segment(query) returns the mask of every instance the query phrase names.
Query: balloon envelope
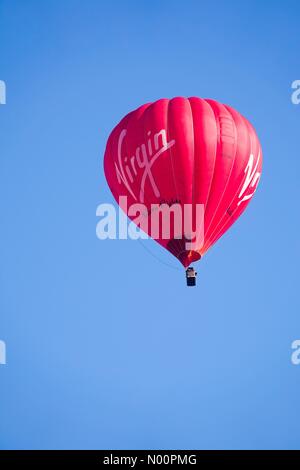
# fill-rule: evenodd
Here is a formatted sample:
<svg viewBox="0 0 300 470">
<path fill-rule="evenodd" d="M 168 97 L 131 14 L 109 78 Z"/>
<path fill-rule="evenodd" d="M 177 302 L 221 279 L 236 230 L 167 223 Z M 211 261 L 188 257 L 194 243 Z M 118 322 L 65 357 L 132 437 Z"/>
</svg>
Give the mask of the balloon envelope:
<svg viewBox="0 0 300 470">
<path fill-rule="evenodd" d="M 167 236 L 160 234 L 155 240 L 173 254 L 186 267 L 203 256 L 212 245 L 224 234 L 243 212 L 249 203 L 257 187 L 262 172 L 262 150 L 254 128 L 242 115 L 232 108 L 209 99 L 176 97 L 172 99 L 161 99 L 152 103 L 148 103 L 126 115 L 114 129 L 108 139 L 104 159 L 104 168 L 107 182 L 118 203 L 121 196 L 127 196 L 127 207 L 141 203 L 146 206 L 147 212 L 144 218 L 149 218 L 153 212 L 153 205 L 159 208 L 176 204 L 180 206 L 184 215 L 186 206 L 192 207 L 193 216 L 197 205 L 202 208 L 202 216 L 192 218 L 194 232 L 203 235 L 191 246 L 187 244 L 190 235 L 179 238 L 174 235 L 174 225 Z M 128 216 L 135 221 L 135 216 L 126 209 Z M 151 226 L 150 222 L 147 228 L 141 227 L 149 233 Z M 182 220 L 183 227 L 186 220 Z"/>
</svg>

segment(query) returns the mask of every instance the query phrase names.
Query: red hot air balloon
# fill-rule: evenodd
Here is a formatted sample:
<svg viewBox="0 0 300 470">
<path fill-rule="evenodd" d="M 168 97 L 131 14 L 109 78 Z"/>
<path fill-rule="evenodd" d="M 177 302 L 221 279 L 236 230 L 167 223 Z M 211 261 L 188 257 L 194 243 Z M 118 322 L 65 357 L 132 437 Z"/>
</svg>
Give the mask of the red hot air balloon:
<svg viewBox="0 0 300 470">
<path fill-rule="evenodd" d="M 142 203 L 147 207 L 147 218 L 151 213 L 153 204 L 159 205 L 176 203 L 182 206 L 191 205 L 194 209 L 198 203 L 203 206 L 204 216 L 195 228 L 195 232 L 202 230 L 203 234 L 200 244 L 192 249 L 187 248 L 185 237 L 177 238 L 170 234 L 169 238 L 158 237 L 156 241 L 173 254 L 187 270 L 188 285 L 195 285 L 195 273 L 193 268 L 188 268 L 191 263 L 200 259 L 217 240 L 223 235 L 245 210 L 257 187 L 261 175 L 262 165 L 262 150 L 254 128 L 244 117 L 232 108 L 210 99 L 176 97 L 172 99 L 161 99 L 152 103 L 148 103 L 126 115 L 114 129 L 108 139 L 104 160 L 104 169 L 108 185 L 118 203 L 120 196 L 127 196 L 128 205 Z"/>
</svg>

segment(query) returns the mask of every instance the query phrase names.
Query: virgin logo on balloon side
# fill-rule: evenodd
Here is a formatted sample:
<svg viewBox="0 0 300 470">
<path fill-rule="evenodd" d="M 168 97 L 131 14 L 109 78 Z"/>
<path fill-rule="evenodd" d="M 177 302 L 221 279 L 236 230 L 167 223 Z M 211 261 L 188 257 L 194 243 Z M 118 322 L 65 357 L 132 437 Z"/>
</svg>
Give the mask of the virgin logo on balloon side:
<svg viewBox="0 0 300 470">
<path fill-rule="evenodd" d="M 260 159 L 260 152 L 259 152 L 256 164 L 254 169 L 253 170 L 254 162 L 254 155 L 252 154 L 250 155 L 248 163 L 245 169 L 246 177 L 244 184 L 242 188 L 238 197 L 239 199 L 238 206 L 243 202 L 252 198 L 257 188 L 258 183 L 261 175 L 261 173 L 257 171 Z M 244 195 L 246 191 L 249 187 L 254 188 L 253 192 L 250 194 L 244 196 Z"/>
<path fill-rule="evenodd" d="M 148 180 L 156 197 L 160 197 L 160 193 L 153 176 L 152 167 L 156 160 L 165 152 L 175 144 L 175 139 L 167 141 L 166 129 L 162 129 L 153 135 L 149 130 L 147 134 L 149 138 L 146 143 L 143 143 L 136 148 L 134 155 L 130 157 L 126 156 L 122 157 L 123 143 L 128 130 L 123 129 L 119 135 L 118 144 L 118 165 L 115 161 L 116 176 L 119 184 L 124 184 L 128 191 L 135 200 L 138 199 L 132 188 L 132 186 L 138 174 L 136 166 L 143 171 L 140 188 L 139 198 L 140 202 L 144 202 L 145 183 Z"/>
</svg>

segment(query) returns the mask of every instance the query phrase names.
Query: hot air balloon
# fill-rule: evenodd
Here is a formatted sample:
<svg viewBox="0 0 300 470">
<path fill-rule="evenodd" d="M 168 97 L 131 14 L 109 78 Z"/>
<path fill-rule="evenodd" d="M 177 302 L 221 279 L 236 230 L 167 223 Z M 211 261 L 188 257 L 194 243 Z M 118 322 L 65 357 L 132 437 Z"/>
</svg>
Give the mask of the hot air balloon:
<svg viewBox="0 0 300 470">
<path fill-rule="evenodd" d="M 147 207 L 146 219 L 152 214 L 152 206 L 156 207 L 176 205 L 183 208 L 188 205 L 194 209 L 198 205 L 203 208 L 203 216 L 194 228 L 196 233 L 202 231 L 202 235 L 198 245 L 189 246 L 185 235 L 180 238 L 171 231 L 169 237 L 158 236 L 155 240 L 179 260 L 186 270 L 187 285 L 195 285 L 195 270 L 190 265 L 201 258 L 241 215 L 249 203 L 257 187 L 262 172 L 262 152 L 260 143 L 253 127 L 248 120 L 231 107 L 210 99 L 176 97 L 172 99 L 163 99 L 143 105 L 126 115 L 112 131 L 107 142 L 104 159 L 104 170 L 109 187 L 117 202 L 125 195 L 128 200 L 128 206 L 141 203 Z"/>
</svg>

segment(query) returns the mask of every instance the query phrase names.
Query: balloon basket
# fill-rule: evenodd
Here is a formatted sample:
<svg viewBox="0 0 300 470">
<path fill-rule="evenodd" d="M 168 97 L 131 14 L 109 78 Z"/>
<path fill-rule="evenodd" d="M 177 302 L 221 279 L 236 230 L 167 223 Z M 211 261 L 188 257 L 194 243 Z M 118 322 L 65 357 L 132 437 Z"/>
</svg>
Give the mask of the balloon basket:
<svg viewBox="0 0 300 470">
<path fill-rule="evenodd" d="M 196 286 L 196 280 L 197 272 L 193 269 L 195 268 L 189 267 L 186 271 L 186 280 L 187 286 Z"/>
</svg>

